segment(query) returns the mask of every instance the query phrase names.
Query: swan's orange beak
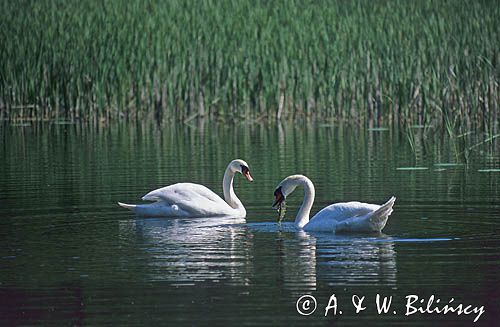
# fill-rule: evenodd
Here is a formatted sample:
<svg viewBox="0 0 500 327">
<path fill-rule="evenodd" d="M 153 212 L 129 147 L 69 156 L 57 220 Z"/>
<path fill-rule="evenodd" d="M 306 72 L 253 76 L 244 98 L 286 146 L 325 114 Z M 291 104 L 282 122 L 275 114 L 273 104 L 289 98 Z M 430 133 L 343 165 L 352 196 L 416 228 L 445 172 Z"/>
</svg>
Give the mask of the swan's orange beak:
<svg viewBox="0 0 500 327">
<path fill-rule="evenodd" d="M 251 176 L 249 171 L 247 169 L 243 174 L 245 177 L 249 182 L 253 182 L 253 177 Z"/>
<path fill-rule="evenodd" d="M 250 174 L 248 167 L 244 166 L 245 165 L 241 165 L 241 172 L 244 177 L 245 175 L 245 177 L 248 181 L 253 182 L 253 179 L 251 175 Z"/>
</svg>

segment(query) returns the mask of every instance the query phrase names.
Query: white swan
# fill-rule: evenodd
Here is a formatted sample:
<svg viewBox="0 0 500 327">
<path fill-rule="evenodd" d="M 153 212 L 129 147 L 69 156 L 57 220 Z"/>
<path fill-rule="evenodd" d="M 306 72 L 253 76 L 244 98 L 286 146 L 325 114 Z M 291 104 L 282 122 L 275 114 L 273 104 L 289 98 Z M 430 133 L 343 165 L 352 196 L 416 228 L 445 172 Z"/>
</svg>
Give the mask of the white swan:
<svg viewBox="0 0 500 327">
<path fill-rule="evenodd" d="M 252 182 L 253 180 L 246 162 L 240 159 L 237 159 L 230 162 L 226 169 L 223 179 L 223 189 L 225 201 L 215 193 L 203 185 L 191 183 L 179 183 L 154 190 L 142 197 L 142 200 L 155 201 L 154 203 L 148 204 L 140 204 L 134 205 L 118 202 L 119 205 L 133 211 L 137 214 L 142 216 L 165 217 L 202 217 L 231 216 L 237 218 L 244 218 L 246 215 L 246 210 L 241 202 L 234 193 L 233 186 L 233 181 L 235 173 L 240 173 L 244 175 L 248 181 Z"/>
<path fill-rule="evenodd" d="M 385 226 L 389 216 L 393 210 L 392 208 L 396 199 L 393 195 L 385 204 L 379 205 L 356 202 L 336 203 L 328 206 L 319 211 L 313 218 L 309 219 L 310 212 L 314 201 L 315 193 L 314 186 L 310 179 L 302 175 L 293 175 L 284 179 L 277 187 L 274 192 L 275 200 L 273 207 L 281 206 L 287 196 L 293 192 L 297 186 L 303 186 L 305 191 L 304 200 L 297 214 L 294 225 L 307 231 L 350 232 L 380 232 Z"/>
</svg>

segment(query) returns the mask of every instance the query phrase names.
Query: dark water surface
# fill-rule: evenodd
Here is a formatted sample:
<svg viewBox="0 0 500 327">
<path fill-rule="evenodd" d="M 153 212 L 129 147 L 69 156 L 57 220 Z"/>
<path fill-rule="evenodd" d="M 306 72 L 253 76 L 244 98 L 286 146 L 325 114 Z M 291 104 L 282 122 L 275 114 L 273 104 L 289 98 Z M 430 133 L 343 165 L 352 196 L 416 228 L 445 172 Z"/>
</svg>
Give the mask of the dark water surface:
<svg viewBox="0 0 500 327">
<path fill-rule="evenodd" d="M 43 124 L 26 126 L 1 125 L 0 134 L 0 325 L 132 325 L 159 324 L 163 325 L 256 324 L 280 325 L 289 324 L 330 325 L 338 322 L 345 325 L 398 323 L 404 325 L 427 325 L 436 321 L 449 325 L 472 325 L 477 314 L 415 314 L 406 316 L 406 296 L 414 294 L 427 301 L 432 294 L 444 304 L 483 306 L 485 311 L 475 325 L 494 325 L 499 317 L 500 271 L 500 172 L 480 170 L 500 168 L 499 142 L 481 144 L 471 149 L 466 162 L 461 151 L 465 137 L 472 146 L 485 138 L 480 133 L 454 138 L 442 133 L 431 133 L 425 140 L 419 136 L 424 132 L 372 131 L 351 126 L 306 125 L 238 125 L 192 126 L 116 125 L 96 128 L 78 125 Z M 277 215 L 270 207 L 275 187 L 286 175 L 304 173 L 316 184 L 316 198 L 313 213 L 333 202 L 355 200 L 380 204 L 394 194 L 397 198 L 395 209 L 382 235 L 341 235 L 295 231 L 292 222 L 303 195 L 300 190 L 289 198 L 286 222 L 279 226 L 275 223 Z M 133 203 L 150 190 L 181 181 L 201 183 L 222 194 L 222 176 L 228 161 L 239 157 L 248 162 L 255 182 L 250 184 L 238 175 L 235 182 L 236 192 L 247 208 L 247 219 L 165 219 L 139 218 L 116 205 L 117 201 Z M 317 299 L 317 310 L 311 316 L 300 316 L 296 309 L 296 300 L 307 293 Z M 388 314 L 377 314 L 375 299 L 377 294 L 394 297 Z M 323 316 L 331 294 L 336 296 L 340 313 Z M 353 295 L 364 296 L 365 310 L 356 314 L 351 301 Z M 406 167 L 423 167 L 428 169 L 410 170 Z"/>
</svg>

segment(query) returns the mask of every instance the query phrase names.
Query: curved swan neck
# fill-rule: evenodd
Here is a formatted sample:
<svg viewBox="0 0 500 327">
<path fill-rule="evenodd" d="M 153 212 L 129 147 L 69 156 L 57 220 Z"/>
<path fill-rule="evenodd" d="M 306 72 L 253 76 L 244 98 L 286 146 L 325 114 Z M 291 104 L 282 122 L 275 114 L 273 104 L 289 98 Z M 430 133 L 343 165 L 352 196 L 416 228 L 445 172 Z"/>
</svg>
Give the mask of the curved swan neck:
<svg viewBox="0 0 500 327">
<path fill-rule="evenodd" d="M 295 225 L 299 228 L 303 228 L 309 221 L 310 212 L 314 202 L 315 194 L 315 189 L 313 184 L 311 180 L 304 176 L 297 181 L 298 185 L 303 185 L 304 189 L 304 199 L 302 204 L 297 214 L 295 221 Z"/>
<path fill-rule="evenodd" d="M 224 198 L 228 205 L 235 209 L 241 210 L 245 210 L 244 209 L 243 205 L 234 192 L 233 187 L 233 181 L 235 173 L 235 172 L 232 171 L 230 166 L 228 166 L 224 174 L 223 181 L 223 188 Z"/>
</svg>

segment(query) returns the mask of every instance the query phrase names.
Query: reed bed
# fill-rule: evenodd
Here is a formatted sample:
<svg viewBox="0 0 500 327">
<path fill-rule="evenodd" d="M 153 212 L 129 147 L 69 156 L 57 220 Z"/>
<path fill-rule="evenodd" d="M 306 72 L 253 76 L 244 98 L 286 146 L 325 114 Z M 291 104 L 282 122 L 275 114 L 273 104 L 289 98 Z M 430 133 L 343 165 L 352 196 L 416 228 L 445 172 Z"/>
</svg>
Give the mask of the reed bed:
<svg viewBox="0 0 500 327">
<path fill-rule="evenodd" d="M 457 1 L 431 0 L 409 1 L 251 1 L 143 0 L 111 1 L 40 0 L 36 1 L 0 1 L 0 114 L 3 119 L 29 118 L 36 119 L 141 119 L 152 117 L 161 120 L 189 120 L 198 116 L 255 120 L 298 119 L 355 120 L 361 122 L 461 125 L 497 128 L 500 96 L 499 81 L 500 10 L 497 1 Z"/>
</svg>

